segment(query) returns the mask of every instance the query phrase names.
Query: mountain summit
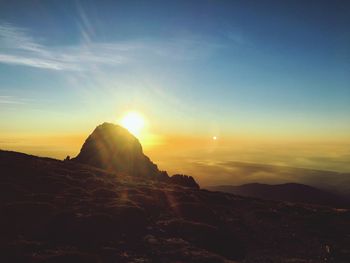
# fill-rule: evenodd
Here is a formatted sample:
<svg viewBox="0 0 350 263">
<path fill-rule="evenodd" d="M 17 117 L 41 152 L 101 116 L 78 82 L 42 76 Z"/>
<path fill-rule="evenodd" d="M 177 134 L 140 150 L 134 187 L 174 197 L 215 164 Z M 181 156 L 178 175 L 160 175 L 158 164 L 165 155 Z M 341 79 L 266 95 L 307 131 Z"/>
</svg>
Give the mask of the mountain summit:
<svg viewBox="0 0 350 263">
<path fill-rule="evenodd" d="M 86 140 L 82 147 L 80 152 L 77 157 L 72 160 L 106 170 L 114 172 L 137 176 L 145 176 L 159 174 L 160 172 L 155 164 L 143 153 L 141 144 L 136 137 L 131 134 L 128 130 L 120 126 L 109 123 L 103 123 L 95 128 L 93 132 Z"/>
<path fill-rule="evenodd" d="M 91 135 L 86 140 L 82 147 L 80 153 L 72 160 L 81 163 L 86 164 L 112 172 L 133 176 L 146 177 L 184 186 L 198 188 L 200 187 L 191 176 L 180 175 L 176 175 L 169 177 L 167 173 L 158 169 L 157 165 L 152 162 L 143 152 L 141 144 L 136 137 L 131 134 L 128 130 L 121 126 L 109 123 L 103 123 L 95 128 Z"/>
</svg>

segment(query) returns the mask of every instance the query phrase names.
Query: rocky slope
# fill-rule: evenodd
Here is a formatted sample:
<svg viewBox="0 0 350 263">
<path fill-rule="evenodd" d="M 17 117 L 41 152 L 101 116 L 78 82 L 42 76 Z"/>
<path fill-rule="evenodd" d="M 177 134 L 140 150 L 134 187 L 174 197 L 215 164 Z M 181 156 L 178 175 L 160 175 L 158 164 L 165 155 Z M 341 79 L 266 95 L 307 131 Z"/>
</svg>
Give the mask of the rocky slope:
<svg viewBox="0 0 350 263">
<path fill-rule="evenodd" d="M 350 262 L 350 211 L 323 207 L 259 200 L 175 185 L 155 180 L 150 180 L 146 177 L 118 176 L 114 173 L 73 162 L 67 162 L 31 156 L 13 152 L 0 151 L 0 249 L 0 262 L 65 262 L 207 262 Z"/>
</svg>

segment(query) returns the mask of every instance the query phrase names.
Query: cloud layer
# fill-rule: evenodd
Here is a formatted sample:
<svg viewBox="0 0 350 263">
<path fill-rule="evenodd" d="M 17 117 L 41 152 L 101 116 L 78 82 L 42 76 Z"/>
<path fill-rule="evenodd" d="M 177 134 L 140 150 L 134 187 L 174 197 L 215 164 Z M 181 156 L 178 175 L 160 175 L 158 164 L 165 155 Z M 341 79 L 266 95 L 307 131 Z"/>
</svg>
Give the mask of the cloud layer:
<svg viewBox="0 0 350 263">
<path fill-rule="evenodd" d="M 262 183 L 273 184 L 288 183 L 292 182 L 305 184 L 317 187 L 334 191 L 338 191 L 350 194 L 350 173 L 342 173 L 340 172 L 301 168 L 266 164 L 250 163 L 231 161 L 222 162 L 194 161 L 190 161 L 183 164 L 181 168 L 187 173 L 193 175 L 202 187 L 224 185 L 238 185 L 257 182 Z M 176 165 L 181 165 L 178 163 L 172 168 L 176 170 Z"/>
</svg>

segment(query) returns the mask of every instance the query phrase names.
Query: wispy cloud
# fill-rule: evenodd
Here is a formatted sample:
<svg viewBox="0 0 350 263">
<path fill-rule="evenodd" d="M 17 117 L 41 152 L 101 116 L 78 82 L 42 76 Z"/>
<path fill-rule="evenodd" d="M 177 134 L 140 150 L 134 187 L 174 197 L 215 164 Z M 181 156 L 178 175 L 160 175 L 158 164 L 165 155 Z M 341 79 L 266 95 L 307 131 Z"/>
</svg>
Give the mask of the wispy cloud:
<svg viewBox="0 0 350 263">
<path fill-rule="evenodd" d="M 24 104 L 28 101 L 27 100 L 19 98 L 17 98 L 13 96 L 0 96 L 0 105 L 3 104 Z"/>
<path fill-rule="evenodd" d="M 0 48 L 9 50 L 14 49 L 38 53 L 45 53 L 42 46 L 34 41 L 29 35 L 27 31 L 25 29 L 13 26 L 10 24 L 6 23 L 4 24 L 0 24 L 0 37 L 1 41 L 0 44 Z"/>
<path fill-rule="evenodd" d="M 118 46 L 110 46 L 102 44 L 86 46 L 60 47 L 55 48 L 46 46 L 37 42 L 30 36 L 28 31 L 22 28 L 19 28 L 9 24 L 2 24 L 0 27 L 0 63 L 12 64 L 55 70 L 81 70 L 88 65 L 93 64 L 120 64 L 123 60 L 122 56 L 114 51 L 118 51 Z"/>
<path fill-rule="evenodd" d="M 94 42 L 89 38 L 83 37 L 83 42 L 73 46 L 54 46 L 45 45 L 33 38 L 28 30 L 7 23 L 5 24 L 0 24 L 0 63 L 19 65 L 58 71 L 62 70 L 77 71 L 84 70 L 98 66 L 108 65 L 109 66 L 116 66 L 145 58 L 151 55 L 168 59 L 179 59 L 183 60 L 194 59 L 209 53 L 214 49 L 221 48 L 215 42 L 193 37 L 189 38 L 182 38 L 163 40 L 151 39 L 145 39 L 137 41 L 124 41 L 104 43 Z M 88 34 L 83 30 L 84 35 Z"/>
<path fill-rule="evenodd" d="M 58 61 L 54 61 L 49 59 L 33 57 L 14 55 L 12 55 L 0 54 L 0 62 L 10 64 L 14 64 L 28 66 L 40 68 L 52 69 L 53 70 L 74 69 L 71 65 L 63 63 Z"/>
</svg>

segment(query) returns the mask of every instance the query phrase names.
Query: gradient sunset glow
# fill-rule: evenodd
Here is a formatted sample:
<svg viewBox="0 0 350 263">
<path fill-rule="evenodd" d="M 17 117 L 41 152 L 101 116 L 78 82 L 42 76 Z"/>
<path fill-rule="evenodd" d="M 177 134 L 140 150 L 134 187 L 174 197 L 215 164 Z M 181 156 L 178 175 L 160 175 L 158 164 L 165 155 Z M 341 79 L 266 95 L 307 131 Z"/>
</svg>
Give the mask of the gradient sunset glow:
<svg viewBox="0 0 350 263">
<path fill-rule="evenodd" d="M 350 173 L 350 66 L 349 3 L 338 1 L 282 1 L 196 1 L 156 2 L 102 1 L 104 3 L 85 1 L 3 1 L 0 12 L 0 148 L 62 159 L 68 155 L 75 156 L 86 138 L 96 126 L 106 121 L 124 126 L 140 139 L 146 154 L 164 170 L 196 176 L 201 184 L 250 181 L 239 174 L 233 178 L 228 176 L 238 169 L 236 162 L 266 164 L 333 171 L 343 173 Z M 268 181 L 274 179 L 265 170 L 254 174 L 254 181 Z"/>
</svg>

